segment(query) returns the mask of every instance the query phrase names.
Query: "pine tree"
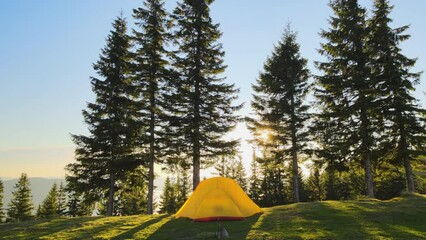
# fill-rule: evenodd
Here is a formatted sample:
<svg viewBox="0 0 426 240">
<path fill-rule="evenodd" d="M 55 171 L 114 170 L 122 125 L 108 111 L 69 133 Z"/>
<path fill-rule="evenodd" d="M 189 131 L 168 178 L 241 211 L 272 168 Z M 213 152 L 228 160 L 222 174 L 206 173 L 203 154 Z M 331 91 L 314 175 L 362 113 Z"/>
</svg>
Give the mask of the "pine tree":
<svg viewBox="0 0 426 240">
<path fill-rule="evenodd" d="M 123 181 L 118 185 L 118 190 L 119 208 L 119 215 L 129 215 L 142 214 L 146 212 L 147 202 L 147 184 L 146 169 L 139 167 L 132 171 L 129 171 L 127 175 Z"/>
<path fill-rule="evenodd" d="M 48 194 L 41 204 L 40 212 L 38 213 L 38 217 L 41 218 L 51 218 L 57 216 L 58 212 L 58 190 L 57 185 L 58 184 L 54 183 Z"/>
<path fill-rule="evenodd" d="M 160 213 L 173 213 L 177 211 L 176 204 L 176 197 L 174 185 L 171 181 L 169 177 L 167 177 L 164 185 L 162 197 L 161 195 L 161 202 Z"/>
<path fill-rule="evenodd" d="M 32 198 L 30 186 L 30 183 L 28 179 L 27 174 L 22 173 L 20 178 L 14 188 L 15 189 L 12 193 L 12 199 L 8 205 L 7 216 L 7 222 L 19 222 L 29 220 L 31 220 L 33 217 L 32 211 L 34 207 L 32 202 Z"/>
<path fill-rule="evenodd" d="M 275 147 L 274 154 L 283 162 L 287 160 L 291 161 L 293 169 L 292 173 L 294 186 L 294 201 L 299 203 L 299 188 L 298 163 L 300 155 L 306 148 L 307 137 L 306 124 L 308 117 L 308 107 L 304 102 L 307 93 L 309 88 L 308 82 L 309 72 L 306 66 L 307 60 L 301 57 L 299 51 L 299 46 L 296 42 L 296 35 L 288 26 L 285 31 L 282 39 L 275 48 L 272 56 L 268 58 L 264 66 L 264 72 L 262 72 L 253 88 L 256 93 L 252 102 L 252 107 L 258 119 L 248 119 L 251 124 L 250 129 L 254 134 L 258 134 L 266 128 L 269 133 L 270 137 L 269 141 L 272 141 L 280 147 Z M 291 160 L 286 157 L 291 155 Z"/>
<path fill-rule="evenodd" d="M 176 210 L 180 209 L 180 208 L 186 201 L 188 197 L 190 190 L 190 184 L 188 170 L 189 170 L 188 166 L 184 165 L 182 165 L 177 172 L 175 188 L 176 200 L 176 204 L 175 206 Z"/>
<path fill-rule="evenodd" d="M 228 168 L 229 164 L 228 159 L 230 159 L 225 156 L 221 156 L 219 162 L 218 160 L 214 166 L 214 168 L 217 172 L 215 174 L 222 177 L 228 177 Z"/>
<path fill-rule="evenodd" d="M 146 136 L 143 136 L 142 145 L 146 146 L 149 152 L 149 170 L 148 197 L 147 214 L 153 214 L 154 173 L 154 163 L 158 162 L 160 155 L 159 146 L 167 137 L 163 136 L 166 131 L 159 129 L 164 126 L 164 109 L 168 107 L 163 96 L 170 72 L 167 68 L 168 62 L 165 57 L 168 53 L 164 47 L 169 35 L 166 30 L 167 26 L 167 13 L 164 8 L 164 0 L 145 0 L 143 8 L 134 9 L 133 15 L 137 22 L 136 23 L 140 30 L 133 30 L 134 38 L 137 48 L 135 55 L 135 65 L 134 72 L 136 85 L 138 86 L 141 95 L 142 109 L 141 124 L 146 124 Z"/>
<path fill-rule="evenodd" d="M 373 77 L 377 83 L 382 97 L 380 101 L 383 113 L 385 125 L 383 144 L 383 148 L 386 151 L 384 155 L 391 163 L 404 166 L 407 183 L 408 192 L 415 192 L 415 187 L 412 166 L 411 162 L 422 154 L 426 154 L 426 149 L 422 146 L 426 140 L 426 129 L 420 124 L 426 120 L 422 115 L 426 111 L 418 106 L 418 101 L 412 96 L 415 89 L 415 85 L 419 83 L 420 73 L 413 73 L 409 71 L 416 63 L 416 59 L 410 59 L 403 55 L 399 44 L 407 39 L 411 36 L 403 33 L 408 30 L 409 26 L 404 26 L 393 29 L 388 25 L 393 21 L 388 17 L 394 7 L 390 5 L 388 0 L 375 0 L 374 5 L 373 16 L 368 23 L 370 31 L 369 45 L 371 53 Z"/>
<path fill-rule="evenodd" d="M 42 217 L 42 213 L 41 206 L 39 203 L 36 211 L 35 219 L 36 218 L 37 219 L 41 219 Z"/>
<path fill-rule="evenodd" d="M 61 181 L 58 191 L 58 203 L 57 214 L 60 216 L 64 216 L 66 213 L 67 203 L 66 192 L 65 187 L 64 187 L 62 182 Z"/>
<path fill-rule="evenodd" d="M 259 204 L 261 200 L 261 182 L 260 175 L 261 175 L 258 163 L 257 162 L 255 154 L 253 154 L 253 159 L 251 163 L 251 174 L 249 180 L 248 179 L 249 185 L 249 189 L 248 194 L 251 199 L 252 200 L 256 203 Z"/>
<path fill-rule="evenodd" d="M 0 223 L 2 223 L 4 218 L 3 202 L 4 187 L 3 182 L 0 178 Z"/>
<path fill-rule="evenodd" d="M 319 52 L 326 57 L 326 61 L 317 63 L 317 67 L 323 72 L 324 76 L 317 76 L 317 88 L 315 94 L 319 102 L 320 110 L 325 110 L 319 115 L 322 122 L 329 121 L 340 128 L 334 133 L 338 141 L 332 143 L 334 149 L 351 149 L 350 158 L 356 160 L 364 166 L 366 190 L 368 197 L 374 198 L 374 190 L 372 164 L 372 155 L 375 145 L 374 133 L 379 131 L 376 117 L 379 111 L 376 104 L 377 94 L 374 81 L 370 78 L 369 56 L 366 44 L 366 38 L 368 34 L 366 27 L 366 10 L 359 5 L 357 0 L 332 0 L 330 6 L 336 15 L 330 18 L 331 29 L 322 31 L 321 36 L 328 41 L 322 44 Z"/>
<path fill-rule="evenodd" d="M 136 88 L 130 78 L 130 67 L 131 55 L 129 51 L 131 44 L 130 38 L 126 33 L 127 29 L 126 20 L 122 17 L 118 17 L 113 24 L 113 28 L 107 39 L 107 43 L 100 56 L 100 60 L 93 65 L 94 69 L 101 78 L 92 77 L 92 88 L 96 96 L 96 103 L 88 103 L 87 110 L 83 110 L 83 115 L 90 132 L 90 136 L 78 135 L 72 135 L 73 140 L 77 146 L 75 153 L 77 162 L 67 165 L 67 169 L 71 174 L 65 179 L 75 187 L 72 189 L 85 196 L 85 200 L 93 202 L 108 198 L 107 216 L 111 216 L 113 214 L 116 183 L 125 177 L 126 171 L 130 170 L 143 163 L 141 159 L 143 152 L 139 149 L 137 138 L 139 133 L 144 130 L 138 124 L 140 105 L 135 99 Z"/>
<path fill-rule="evenodd" d="M 181 0 L 175 9 L 172 16 L 176 24 L 176 29 L 174 36 L 177 46 L 177 51 L 173 59 L 173 66 L 180 76 L 175 83 L 175 106 L 173 110 L 174 117 L 170 123 L 175 137 L 174 146 L 177 155 L 190 158 L 193 171 L 193 190 L 200 183 L 200 168 L 211 165 L 212 161 L 223 155 L 230 155 L 234 152 L 238 142 L 237 140 L 223 140 L 223 136 L 234 128 L 239 118 L 235 116 L 234 112 L 243 106 L 233 105 L 233 101 L 237 98 L 236 94 L 238 91 L 233 84 L 226 84 L 223 75 L 226 67 L 223 63 L 224 52 L 221 45 L 218 41 L 221 36 L 218 24 L 214 24 L 210 16 L 209 6 L 214 0 Z"/>
<path fill-rule="evenodd" d="M 92 215 L 93 209 L 93 204 L 91 203 L 84 202 L 84 194 L 77 192 L 73 190 L 67 186 L 66 191 L 67 189 L 68 196 L 67 209 L 68 209 L 66 213 L 67 216 L 75 217 L 80 216 L 88 216 Z"/>
</svg>

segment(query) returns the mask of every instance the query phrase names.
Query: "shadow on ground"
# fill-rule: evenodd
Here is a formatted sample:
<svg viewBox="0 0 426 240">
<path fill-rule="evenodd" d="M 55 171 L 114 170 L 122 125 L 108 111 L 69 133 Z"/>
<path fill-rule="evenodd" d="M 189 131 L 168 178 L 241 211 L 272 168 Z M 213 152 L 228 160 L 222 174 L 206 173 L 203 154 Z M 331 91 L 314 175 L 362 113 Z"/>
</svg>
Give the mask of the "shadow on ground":
<svg viewBox="0 0 426 240">
<path fill-rule="evenodd" d="M 244 220 L 238 221 L 210 222 L 192 222 L 192 220 L 186 219 L 176 219 L 172 218 L 151 235 L 148 239 L 193 239 L 216 239 L 216 232 L 219 228 L 219 224 L 225 227 L 229 234 L 229 239 L 246 239 L 247 236 L 252 227 L 257 221 L 260 215 L 256 215 L 251 217 Z"/>
</svg>

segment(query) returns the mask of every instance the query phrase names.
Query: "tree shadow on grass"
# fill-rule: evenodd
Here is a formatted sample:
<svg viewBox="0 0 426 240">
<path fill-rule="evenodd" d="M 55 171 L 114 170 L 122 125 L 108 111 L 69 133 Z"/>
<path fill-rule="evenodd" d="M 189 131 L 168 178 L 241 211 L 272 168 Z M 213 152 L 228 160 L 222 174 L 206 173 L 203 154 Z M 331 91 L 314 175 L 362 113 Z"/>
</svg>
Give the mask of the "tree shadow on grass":
<svg viewBox="0 0 426 240">
<path fill-rule="evenodd" d="M 135 235 L 140 231 L 162 220 L 167 217 L 169 217 L 169 215 L 162 215 L 162 216 L 155 218 L 149 220 L 145 222 L 118 235 L 110 239 L 114 240 L 131 239 L 135 239 Z"/>
<path fill-rule="evenodd" d="M 40 220 L 17 223 L 4 224 L 0 225 L 1 239 L 36 239 L 59 232 L 65 228 L 75 228 L 79 227 L 88 222 L 95 220 L 99 218 L 93 217 L 81 217 L 76 219 L 68 218 L 64 218 L 44 219 Z"/>
<path fill-rule="evenodd" d="M 317 202 L 315 203 L 301 203 L 297 205 L 287 205 L 268 210 L 260 219 L 249 236 L 250 239 L 365 239 L 366 233 L 358 219 L 347 212 L 334 208 L 331 204 L 324 202 Z"/>
<path fill-rule="evenodd" d="M 149 239 L 216 239 L 216 232 L 219 228 L 219 223 L 226 229 L 229 234 L 229 239 L 245 239 L 252 227 L 257 221 L 260 216 L 259 214 L 240 221 L 235 221 L 213 222 L 195 222 L 189 219 L 185 219 L 181 218 L 177 219 L 173 219 L 169 221 L 163 225 L 148 238 Z"/>
<path fill-rule="evenodd" d="M 353 206 L 360 218 L 362 218 L 369 223 L 365 228 L 367 232 L 374 236 L 378 236 L 389 239 L 422 239 L 426 238 L 425 227 L 426 217 L 425 213 L 418 209 L 413 211 L 413 208 L 405 209 L 403 204 L 399 203 L 398 206 L 391 202 L 387 203 L 382 203 L 378 209 L 376 206 L 362 205 Z"/>
</svg>

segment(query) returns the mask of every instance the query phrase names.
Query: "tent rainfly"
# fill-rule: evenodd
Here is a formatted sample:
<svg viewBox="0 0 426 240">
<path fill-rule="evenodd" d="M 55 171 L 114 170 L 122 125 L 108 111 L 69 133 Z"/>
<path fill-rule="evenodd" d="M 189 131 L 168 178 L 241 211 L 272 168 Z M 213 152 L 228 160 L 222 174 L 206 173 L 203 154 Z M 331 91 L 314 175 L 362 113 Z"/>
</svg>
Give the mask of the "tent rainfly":
<svg viewBox="0 0 426 240">
<path fill-rule="evenodd" d="M 210 221 L 233 220 L 241 220 L 245 218 L 261 212 L 261 210 L 246 194 L 238 184 L 232 179 L 221 177 L 214 177 L 200 182 L 200 183 L 190 197 L 175 215 L 176 218 L 186 217 L 196 221 Z"/>
</svg>

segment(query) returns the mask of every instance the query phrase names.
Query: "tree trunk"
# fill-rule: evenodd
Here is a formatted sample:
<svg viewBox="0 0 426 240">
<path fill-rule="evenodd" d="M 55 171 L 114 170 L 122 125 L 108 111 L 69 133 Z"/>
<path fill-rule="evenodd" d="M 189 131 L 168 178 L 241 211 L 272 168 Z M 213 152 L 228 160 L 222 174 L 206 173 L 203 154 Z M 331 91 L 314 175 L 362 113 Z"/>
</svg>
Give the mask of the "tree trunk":
<svg viewBox="0 0 426 240">
<path fill-rule="evenodd" d="M 195 64 L 194 79 L 194 97 L 193 102 L 194 106 L 194 120 L 193 124 L 194 128 L 192 141 L 193 147 L 193 190 L 195 190 L 198 185 L 200 181 L 200 153 L 201 149 L 200 140 L 200 120 L 201 122 L 200 113 L 200 92 L 201 70 L 201 49 L 202 45 L 201 41 L 202 35 L 202 31 L 201 27 L 202 23 L 202 5 L 201 1 L 197 9 L 196 30 L 196 42 Z"/>
<path fill-rule="evenodd" d="M 114 190 L 115 180 L 115 175 L 113 170 L 111 166 L 110 173 L 110 180 L 109 195 L 107 209 L 107 216 L 111 216 L 113 215 L 114 199 L 114 194 L 115 188 Z"/>
<path fill-rule="evenodd" d="M 327 184 L 326 195 L 326 200 L 337 200 L 337 196 L 336 196 L 334 187 L 335 183 L 335 169 L 332 167 L 328 166 L 327 170 L 328 174 Z"/>
<path fill-rule="evenodd" d="M 293 163 L 293 184 L 294 192 L 293 190 L 294 196 L 294 202 L 298 203 L 299 201 L 300 203 L 299 192 L 299 177 L 298 164 L 297 155 L 296 151 L 293 151 L 292 157 Z"/>
<path fill-rule="evenodd" d="M 369 127 L 371 123 L 367 115 L 367 105 L 365 96 L 362 94 L 360 95 L 361 107 L 360 117 L 361 119 L 361 130 L 360 134 L 362 143 L 361 144 L 362 159 L 364 164 L 365 178 L 366 191 L 369 198 L 375 198 L 374 191 L 374 182 L 372 173 L 371 154 L 371 146 L 372 142 Z"/>
<path fill-rule="evenodd" d="M 150 141 L 149 164 L 149 177 L 148 192 L 147 213 L 148 214 L 153 214 L 153 202 L 154 180 L 154 171 L 155 151 L 155 134 L 155 111 L 154 113 L 155 107 L 155 94 L 151 92 L 151 100 L 150 98 L 151 103 L 151 107 L 150 112 L 151 110 L 150 123 L 150 136 L 149 143 Z"/>
<path fill-rule="evenodd" d="M 402 114 L 402 112 L 398 107 L 397 109 L 397 118 L 399 129 L 400 138 L 399 147 L 399 156 L 402 156 L 405 172 L 407 185 L 407 189 L 410 193 L 414 193 L 415 191 L 415 186 L 413 176 L 412 169 L 410 161 L 408 154 L 408 147 L 406 135 L 406 130 L 403 123 L 404 122 Z M 402 104 L 398 104 L 398 106 L 400 105 Z"/>
<path fill-rule="evenodd" d="M 370 198 L 375 198 L 374 192 L 374 188 L 372 172 L 371 158 L 371 154 L 369 150 L 365 155 L 364 159 L 365 175 L 365 179 L 367 192 L 367 196 Z"/>
<path fill-rule="evenodd" d="M 404 165 L 406 176 L 407 186 L 408 190 L 410 193 L 414 193 L 415 191 L 415 187 L 414 180 L 410 160 L 406 154 L 403 158 Z"/>
<path fill-rule="evenodd" d="M 291 130 L 292 150 L 292 157 L 293 177 L 293 184 L 294 202 L 297 202 L 296 203 L 300 202 L 299 189 L 299 171 L 298 167 L 297 146 L 297 131 L 295 121 L 296 123 L 295 106 L 294 94 L 291 97 L 291 109 L 292 107 L 291 114 Z"/>
</svg>

